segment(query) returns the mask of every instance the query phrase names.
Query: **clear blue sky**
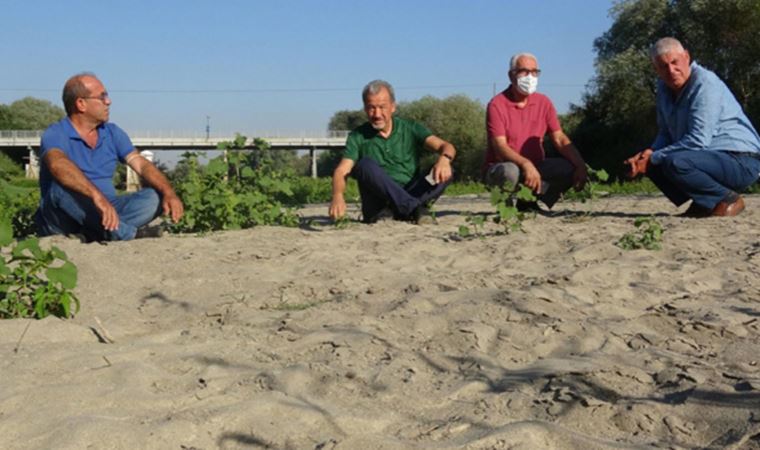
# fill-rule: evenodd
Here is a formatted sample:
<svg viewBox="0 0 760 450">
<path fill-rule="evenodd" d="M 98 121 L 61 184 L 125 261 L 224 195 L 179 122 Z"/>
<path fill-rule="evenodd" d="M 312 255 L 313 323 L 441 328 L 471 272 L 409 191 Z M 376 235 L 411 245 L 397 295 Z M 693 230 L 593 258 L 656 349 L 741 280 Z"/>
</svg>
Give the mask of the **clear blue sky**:
<svg viewBox="0 0 760 450">
<path fill-rule="evenodd" d="M 224 1 L 164 0 L 122 2 L 0 0 L 0 103 L 8 104 L 27 95 L 42 98 L 60 105 L 60 90 L 67 77 L 83 70 L 95 72 L 105 84 L 113 100 L 111 120 L 131 133 L 166 130 L 204 132 L 208 115 L 213 133 L 238 132 L 261 135 L 264 130 L 291 132 L 324 130 L 334 111 L 361 108 L 360 90 L 370 79 L 384 78 L 396 87 L 398 101 L 414 100 L 426 95 L 441 97 L 460 93 L 486 103 L 496 90 L 504 89 L 509 56 L 522 50 L 536 53 L 543 72 L 538 89 L 551 97 L 560 113 L 566 111 L 570 102 L 577 103 L 594 73 L 592 41 L 609 28 L 611 0 L 534 0 L 530 1 L 462 0 L 361 2 L 354 1 Z"/>
</svg>

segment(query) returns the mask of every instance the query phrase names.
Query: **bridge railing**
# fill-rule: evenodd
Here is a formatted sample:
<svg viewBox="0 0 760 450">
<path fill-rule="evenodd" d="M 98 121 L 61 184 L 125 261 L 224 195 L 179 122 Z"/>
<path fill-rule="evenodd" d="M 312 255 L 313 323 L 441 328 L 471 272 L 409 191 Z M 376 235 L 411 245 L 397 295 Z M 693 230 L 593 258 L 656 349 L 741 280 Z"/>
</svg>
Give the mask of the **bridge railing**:
<svg viewBox="0 0 760 450">
<path fill-rule="evenodd" d="M 301 148 L 308 149 L 311 162 L 311 175 L 316 178 L 317 166 L 317 147 L 324 145 L 331 147 L 344 144 L 349 131 L 341 130 L 334 131 L 329 130 L 318 132 L 303 132 L 299 133 L 289 132 L 268 132 L 238 133 L 249 138 L 261 138 L 272 143 L 273 148 Z M 128 133 L 136 147 L 143 149 L 164 149 L 181 148 L 215 146 L 217 142 L 234 139 L 234 135 L 208 135 L 204 133 L 163 131 L 144 133 Z M 29 162 L 26 166 L 27 177 L 36 178 L 39 173 L 39 163 L 35 156 L 34 148 L 38 147 L 43 130 L 0 130 L 0 148 L 27 148 L 29 152 L 28 158 Z M 326 143 L 320 141 L 325 139 L 334 141 Z M 339 145 L 335 140 L 342 140 Z M 182 142 L 173 142 L 180 139 Z"/>
<path fill-rule="evenodd" d="M 5 139 L 23 139 L 25 140 L 35 138 L 39 139 L 42 135 L 43 131 L 41 130 L 0 130 L 0 138 Z"/>
<path fill-rule="evenodd" d="M 216 141 L 220 140 L 233 139 L 236 133 L 220 133 L 206 134 L 205 132 L 193 131 L 184 131 L 162 130 L 160 131 L 148 131 L 126 132 L 132 139 L 149 138 L 157 138 L 155 139 L 167 138 L 206 139 Z M 264 139 L 271 138 L 346 138 L 350 132 L 345 130 L 309 131 L 254 131 L 246 133 L 244 132 L 238 133 L 249 138 L 260 138 Z M 0 130 L 0 139 L 20 139 L 27 140 L 41 137 L 44 131 L 42 130 Z"/>
</svg>

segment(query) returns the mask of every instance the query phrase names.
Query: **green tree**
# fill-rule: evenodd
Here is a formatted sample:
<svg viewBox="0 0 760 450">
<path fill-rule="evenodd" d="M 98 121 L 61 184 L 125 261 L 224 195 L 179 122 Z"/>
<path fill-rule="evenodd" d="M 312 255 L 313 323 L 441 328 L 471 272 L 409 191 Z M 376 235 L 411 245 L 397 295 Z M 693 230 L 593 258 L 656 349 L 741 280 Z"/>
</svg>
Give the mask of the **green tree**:
<svg viewBox="0 0 760 450">
<path fill-rule="evenodd" d="M 8 105 L 0 104 L 0 130 L 5 130 L 10 129 L 11 118 L 9 109 Z"/>
<path fill-rule="evenodd" d="M 688 1 L 682 0 L 673 3 L 673 15 L 679 18 L 679 28 L 692 55 L 701 63 L 707 66 L 726 82 L 757 128 L 760 123 L 760 59 L 760 0 L 700 0 Z"/>
<path fill-rule="evenodd" d="M 63 109 L 54 105 L 50 101 L 38 99 L 31 97 L 26 97 L 10 104 L 9 106 L 0 108 L 0 129 L 31 130 L 43 130 L 52 123 L 56 122 L 65 116 Z"/>
<path fill-rule="evenodd" d="M 457 150 L 457 157 L 452 165 L 459 179 L 475 180 L 480 178 L 480 172 L 486 146 L 485 109 L 482 104 L 464 95 L 453 95 L 443 99 L 427 96 L 411 102 L 403 102 L 399 104 L 397 114 L 402 117 L 420 122 L 425 125 L 436 135 L 452 143 Z M 432 155 L 426 162 L 430 163 L 434 156 Z"/>
<path fill-rule="evenodd" d="M 366 113 L 361 109 L 356 110 L 342 110 L 333 114 L 328 124 L 328 131 L 334 132 L 337 131 L 350 131 L 358 127 L 367 121 Z M 331 176 L 343 156 L 343 150 L 332 149 L 332 150 L 322 152 L 318 155 L 317 162 L 317 175 L 320 177 Z"/>
<path fill-rule="evenodd" d="M 361 109 L 357 110 L 342 110 L 337 112 L 332 116 L 328 125 L 328 131 L 351 131 L 367 121 L 366 113 Z"/>
</svg>

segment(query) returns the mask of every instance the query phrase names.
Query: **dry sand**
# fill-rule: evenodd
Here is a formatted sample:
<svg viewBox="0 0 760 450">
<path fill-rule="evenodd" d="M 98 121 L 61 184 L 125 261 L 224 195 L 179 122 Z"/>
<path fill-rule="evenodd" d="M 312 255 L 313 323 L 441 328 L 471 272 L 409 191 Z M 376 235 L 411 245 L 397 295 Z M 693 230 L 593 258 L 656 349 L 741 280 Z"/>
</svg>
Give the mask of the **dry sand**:
<svg viewBox="0 0 760 450">
<path fill-rule="evenodd" d="M 0 446 L 4 449 L 204 449 L 225 448 L 318 449 L 455 449 L 760 448 L 760 197 L 747 198 L 748 210 L 737 218 L 696 220 L 675 217 L 676 209 L 660 196 L 601 199 L 586 216 L 568 214 L 590 209 L 581 203 L 560 203 L 554 217 L 538 216 L 525 223 L 526 232 L 464 240 L 451 239 L 467 213 L 491 211 L 486 200 L 474 198 L 441 199 L 439 224 L 418 226 L 390 221 L 338 229 L 326 224 L 326 205 L 305 208 L 301 213 L 314 221 L 303 229 L 265 227 L 200 236 L 174 236 L 102 245 L 57 237 L 43 241 L 61 247 L 79 267 L 81 310 L 74 320 L 33 320 L 16 353 L 14 349 L 29 320 L 0 322 Z M 665 229 L 662 251 L 625 251 L 613 245 L 642 214 L 655 214 Z M 98 318 L 115 343 L 101 343 L 93 330 Z"/>
</svg>

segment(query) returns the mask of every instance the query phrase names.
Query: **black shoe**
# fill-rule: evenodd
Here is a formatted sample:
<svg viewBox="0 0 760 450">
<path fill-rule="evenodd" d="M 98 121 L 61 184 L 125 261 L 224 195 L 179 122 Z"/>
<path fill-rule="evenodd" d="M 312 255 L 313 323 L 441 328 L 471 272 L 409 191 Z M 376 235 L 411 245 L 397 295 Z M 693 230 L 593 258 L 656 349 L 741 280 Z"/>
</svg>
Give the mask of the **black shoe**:
<svg viewBox="0 0 760 450">
<path fill-rule="evenodd" d="M 531 201 L 517 200 L 515 206 L 519 212 L 537 212 L 541 210 L 539 206 L 537 201 Z"/>
<path fill-rule="evenodd" d="M 427 205 L 421 205 L 414 211 L 413 216 L 413 220 L 415 224 L 422 225 L 430 225 L 438 223 L 435 216 L 435 213 L 430 210 Z"/>
<path fill-rule="evenodd" d="M 148 224 L 138 228 L 137 233 L 136 231 L 135 239 L 150 238 L 160 238 L 163 233 L 163 229 L 161 223 L 153 225 Z"/>
<path fill-rule="evenodd" d="M 687 210 L 679 215 L 679 217 L 692 218 L 702 218 L 709 217 L 713 212 L 709 209 L 701 206 L 692 201 L 692 202 Z"/>
</svg>

